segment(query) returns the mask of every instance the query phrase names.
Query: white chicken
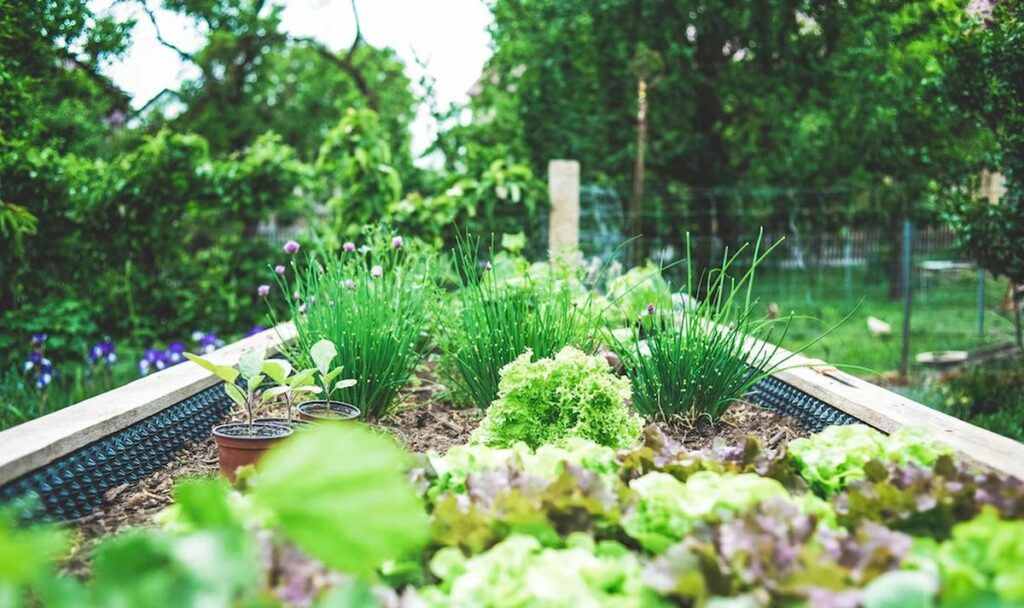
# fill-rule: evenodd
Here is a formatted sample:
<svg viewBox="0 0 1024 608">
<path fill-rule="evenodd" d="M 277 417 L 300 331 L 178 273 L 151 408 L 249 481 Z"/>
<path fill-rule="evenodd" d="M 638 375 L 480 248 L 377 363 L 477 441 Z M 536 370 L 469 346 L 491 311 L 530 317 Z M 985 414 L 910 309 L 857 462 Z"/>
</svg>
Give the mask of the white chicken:
<svg viewBox="0 0 1024 608">
<path fill-rule="evenodd" d="M 890 324 L 871 315 L 867 320 L 867 324 L 868 330 L 873 338 L 888 337 L 892 335 L 892 328 Z"/>
</svg>

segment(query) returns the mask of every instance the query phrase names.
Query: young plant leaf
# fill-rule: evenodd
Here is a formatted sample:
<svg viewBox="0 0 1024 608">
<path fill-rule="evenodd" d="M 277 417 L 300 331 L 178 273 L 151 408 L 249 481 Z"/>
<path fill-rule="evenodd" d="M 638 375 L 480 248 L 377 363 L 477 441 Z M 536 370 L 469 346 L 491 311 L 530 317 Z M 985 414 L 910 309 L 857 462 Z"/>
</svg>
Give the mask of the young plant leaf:
<svg viewBox="0 0 1024 608">
<path fill-rule="evenodd" d="M 292 371 L 292 366 L 290 362 L 282 359 L 274 359 L 265 361 L 262 367 L 262 373 L 269 377 L 278 384 L 285 384 Z"/>
<path fill-rule="evenodd" d="M 266 377 L 260 373 L 256 374 L 248 377 L 247 384 L 248 391 L 253 394 L 259 387 Z"/>
<path fill-rule="evenodd" d="M 408 457 L 392 440 L 354 425 L 324 425 L 294 438 L 268 454 L 262 462 L 260 480 L 252 495 L 255 502 L 275 514 L 285 533 L 295 544 L 330 567 L 368 577 L 384 560 L 401 557 L 421 547 L 426 542 L 430 526 L 424 507 L 404 473 Z M 310 474 L 314 463 L 316 474 Z"/>
<path fill-rule="evenodd" d="M 312 379 L 317 370 L 314 369 L 305 369 L 294 374 L 289 380 L 289 385 L 294 388 L 309 383 Z"/>
<path fill-rule="evenodd" d="M 243 378 L 249 378 L 256 374 L 260 373 L 262 369 L 265 357 L 265 353 L 257 349 L 250 349 L 242 353 L 239 359 L 238 368 Z"/>
<path fill-rule="evenodd" d="M 331 370 L 331 363 L 337 355 L 337 350 L 334 343 L 329 340 L 321 339 L 310 348 L 310 354 L 317 368 L 322 375 L 328 374 Z"/>
<path fill-rule="evenodd" d="M 343 369 L 342 367 L 337 367 L 325 374 L 323 374 L 323 381 L 324 385 L 328 385 L 337 377 L 342 373 Z"/>
<path fill-rule="evenodd" d="M 337 382 L 334 387 L 335 391 L 351 387 L 357 384 L 357 379 L 344 379 Z"/>
<path fill-rule="evenodd" d="M 185 353 L 185 357 L 215 375 L 229 384 L 233 384 L 239 375 L 239 371 L 229 366 L 219 365 L 191 353 Z"/>
<path fill-rule="evenodd" d="M 293 390 L 291 387 L 285 386 L 276 386 L 268 389 L 263 392 L 261 399 L 264 403 L 276 398 Z"/>
<path fill-rule="evenodd" d="M 245 397 L 241 390 L 235 385 L 227 382 L 224 387 L 227 394 L 234 402 L 240 406 L 244 407 L 246 402 Z"/>
</svg>

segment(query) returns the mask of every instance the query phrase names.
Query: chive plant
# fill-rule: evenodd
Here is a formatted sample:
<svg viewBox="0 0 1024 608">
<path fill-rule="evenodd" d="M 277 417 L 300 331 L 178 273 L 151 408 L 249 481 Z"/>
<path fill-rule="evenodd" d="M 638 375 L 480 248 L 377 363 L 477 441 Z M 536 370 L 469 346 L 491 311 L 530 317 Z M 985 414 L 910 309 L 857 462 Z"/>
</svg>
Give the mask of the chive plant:
<svg viewBox="0 0 1024 608">
<path fill-rule="evenodd" d="M 431 275 L 431 257 L 408 246 L 399 237 L 387 238 L 379 231 L 367 232 L 368 244 L 358 249 L 354 243 L 346 243 L 340 254 L 314 256 L 302 267 L 292 262 L 294 276 L 289 280 L 289 273 L 276 272 L 281 291 L 288 295 L 289 311 L 297 331 L 297 338 L 285 354 L 300 368 L 313 368 L 315 363 L 309 354 L 315 343 L 324 339 L 332 341 L 338 350 L 335 363 L 358 382 L 339 389 L 336 397 L 359 408 L 363 418 L 378 419 L 392 412 L 400 388 L 407 383 L 422 355 L 421 334 L 428 320 L 429 308 L 436 292 Z"/>
<path fill-rule="evenodd" d="M 469 237 L 459 240 L 451 256 L 461 284 L 450 310 L 441 311 L 446 317 L 438 321 L 443 353 L 453 364 L 446 366 L 446 378 L 483 411 L 497 397 L 500 369 L 530 349 L 533 360 L 551 357 L 568 345 L 590 353 L 594 352 L 601 319 L 595 312 L 589 292 L 581 297 L 568 283 L 551 276 L 536 280 L 528 279 L 515 283 L 500 281 L 491 269 L 490 260 L 478 260 L 479 241 Z"/>
<path fill-rule="evenodd" d="M 623 358 L 625 372 L 632 382 L 634 407 L 644 416 L 707 416 L 713 421 L 718 419 L 732 403 L 746 395 L 756 383 L 781 368 L 790 356 L 774 361 L 779 348 L 775 343 L 783 340 L 794 317 L 772 320 L 754 314 L 757 303 L 752 294 L 757 268 L 765 258 L 781 241 L 763 250 L 760 235 L 754 247 L 752 261 L 748 268 L 735 276 L 729 273 L 748 246 L 742 247 L 732 255 L 724 253 L 721 265 L 695 279 L 689 239 L 687 234 L 687 293 L 693 297 L 704 296 L 680 311 L 649 309 L 634 327 L 633 340 L 616 344 L 616 351 Z"/>
</svg>

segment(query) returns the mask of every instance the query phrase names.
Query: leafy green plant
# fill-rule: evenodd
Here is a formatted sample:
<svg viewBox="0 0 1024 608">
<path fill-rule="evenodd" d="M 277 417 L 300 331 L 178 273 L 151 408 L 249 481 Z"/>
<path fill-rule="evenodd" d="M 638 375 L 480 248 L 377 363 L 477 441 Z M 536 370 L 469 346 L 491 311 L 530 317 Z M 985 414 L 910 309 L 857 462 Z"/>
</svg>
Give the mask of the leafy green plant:
<svg viewBox="0 0 1024 608">
<path fill-rule="evenodd" d="M 980 515 L 971 521 L 959 524 L 953 528 L 951 539 L 940 546 L 937 553 L 937 562 L 942 582 L 941 598 L 951 606 L 1016 606 L 1024 603 L 1024 521 L 1003 521 L 994 509 L 985 509 Z"/>
<path fill-rule="evenodd" d="M 368 243 L 360 248 L 348 242 L 339 255 L 311 256 L 303 269 L 293 263 L 294 281 L 278 274 L 281 293 L 291 295 L 287 304 L 297 332 L 296 341 L 285 351 L 290 360 L 301 368 L 319 368 L 313 356 L 314 345 L 325 339 L 334 344 L 336 353 L 325 365 L 335 365 L 357 380 L 355 384 L 345 381 L 323 386 L 328 393 L 336 393 L 338 398 L 359 408 L 364 418 L 379 419 L 391 411 L 400 388 L 409 380 L 422 354 L 421 333 L 426 326 L 435 292 L 431 254 L 414 248 L 399 237 L 389 238 L 380 229 L 366 232 Z M 327 346 L 321 346 L 322 353 L 326 358 Z M 331 374 L 328 368 L 321 378 Z"/>
<path fill-rule="evenodd" d="M 261 400 L 265 403 L 277 398 L 283 397 L 285 401 L 287 423 L 291 424 L 294 404 L 303 396 L 320 393 L 323 389 L 311 383 L 316 370 L 308 369 L 294 372 L 291 363 L 282 359 L 270 359 L 263 364 L 263 373 L 277 385 L 262 391 Z"/>
<path fill-rule="evenodd" d="M 940 443 L 927 432 L 910 427 L 904 427 L 887 436 L 865 425 L 831 426 L 811 437 L 794 439 L 787 446 L 788 453 L 799 471 L 817 493 L 827 497 L 841 490 L 851 481 L 866 478 L 866 466 L 872 460 L 896 462 L 902 464 L 913 463 L 929 467 L 942 455 L 952 453 L 952 449 Z"/>
<path fill-rule="evenodd" d="M 492 403 L 478 429 L 474 432 L 473 441 L 493 446 L 506 447 L 520 441 L 533 448 L 573 437 L 587 439 L 609 447 L 625 447 L 634 443 L 640 434 L 643 421 L 626 406 L 631 393 L 628 380 L 614 375 L 603 357 L 588 355 L 573 347 L 565 347 L 552 358 L 543 358 L 531 362 L 532 354 L 529 350 L 502 369 L 497 399 Z"/>
<path fill-rule="evenodd" d="M 633 406 L 644 416 L 707 416 L 714 422 L 737 400 L 741 398 L 762 379 L 782 368 L 792 355 L 775 359 L 779 349 L 776 343 L 785 338 L 791 318 L 786 320 L 781 335 L 774 341 L 777 321 L 756 317 L 757 303 L 752 294 L 757 267 L 781 241 L 762 251 L 760 238 L 755 242 L 750 266 L 736 277 L 729 273 L 748 246 L 742 246 L 733 254 L 726 253 L 720 266 L 697 278 L 687 235 L 687 271 L 686 294 L 691 297 L 691 304 L 678 311 L 661 309 L 651 302 L 628 340 L 616 338 L 615 352 L 623 359 L 625 372 L 633 384 Z"/>
<path fill-rule="evenodd" d="M 326 400 L 330 401 L 336 391 L 352 387 L 358 383 L 356 379 L 343 379 L 335 380 L 344 370 L 344 366 L 330 367 L 338 354 L 336 346 L 329 340 L 323 339 L 314 344 L 310 351 L 310 356 L 316 367 L 318 382 Z"/>
<path fill-rule="evenodd" d="M 253 422 L 258 390 L 266 378 L 264 371 L 265 365 L 265 353 L 257 349 L 250 349 L 242 353 L 239 358 L 238 369 L 230 366 L 218 364 L 194 354 L 185 352 L 185 357 L 202 367 L 224 381 L 224 389 L 226 394 L 245 411 L 250 435 L 253 433 Z M 245 385 L 241 388 L 235 382 L 240 376 Z M 276 367 L 281 364 L 276 363 L 270 364 Z"/>
<path fill-rule="evenodd" d="M 486 410 L 499 394 L 499 370 L 528 351 L 534 359 L 551 357 L 568 345 L 591 353 L 595 347 L 594 337 L 601 321 L 591 305 L 589 294 L 582 302 L 568 283 L 559 281 L 553 276 L 538 281 L 528 280 L 518 283 L 498 280 L 488 260 L 481 267 L 477 258 L 478 241 L 468 239 L 460 242 L 453 252 L 453 261 L 461 283 L 454 311 L 438 311 L 446 315 L 437 322 L 442 331 L 441 344 L 444 356 L 453 359 L 455 364 L 445 369 L 456 371 L 446 378 L 474 401 L 480 410 Z"/>
<path fill-rule="evenodd" d="M 611 305 L 606 309 L 605 317 L 610 321 L 621 325 L 633 322 L 645 314 L 649 306 L 654 306 L 655 310 L 664 311 L 671 310 L 673 305 L 670 286 L 664 279 L 660 268 L 651 261 L 644 265 L 632 268 L 620 276 L 608 278 L 605 286 L 606 296 Z"/>
</svg>

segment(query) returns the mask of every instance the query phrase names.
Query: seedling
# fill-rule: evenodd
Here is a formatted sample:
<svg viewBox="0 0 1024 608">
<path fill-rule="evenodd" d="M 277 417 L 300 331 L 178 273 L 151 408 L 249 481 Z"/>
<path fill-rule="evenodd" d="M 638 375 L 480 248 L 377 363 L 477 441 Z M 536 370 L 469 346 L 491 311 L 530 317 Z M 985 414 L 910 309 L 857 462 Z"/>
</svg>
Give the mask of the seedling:
<svg viewBox="0 0 1024 608">
<path fill-rule="evenodd" d="M 265 353 L 255 349 L 250 349 L 241 354 L 238 364 L 238 369 L 225 365 L 220 365 L 191 353 L 185 353 L 185 357 L 209 371 L 225 382 L 224 389 L 227 395 L 246 412 L 249 435 L 253 435 L 253 427 L 254 411 L 256 403 L 256 391 L 267 377 L 263 372 Z M 240 377 L 245 381 L 244 390 L 236 384 L 236 380 Z"/>
<path fill-rule="evenodd" d="M 315 364 L 318 375 L 317 381 L 322 389 L 329 408 L 332 396 L 337 391 L 357 385 L 357 379 L 342 379 L 335 382 L 336 378 L 343 372 L 343 366 L 331 367 L 338 353 L 335 345 L 331 340 L 321 339 L 310 348 L 310 356 Z"/>
<path fill-rule="evenodd" d="M 266 402 L 275 398 L 283 396 L 286 402 L 287 420 L 290 427 L 292 420 L 292 412 L 294 404 L 301 396 L 321 393 L 322 388 L 312 383 L 316 369 L 306 369 L 294 372 L 291 363 L 282 359 L 266 360 L 263 365 L 263 373 L 278 385 L 264 391 L 262 395 L 262 401 Z"/>
</svg>

